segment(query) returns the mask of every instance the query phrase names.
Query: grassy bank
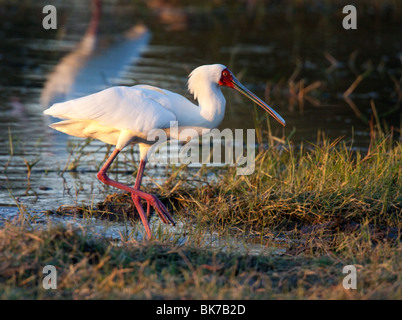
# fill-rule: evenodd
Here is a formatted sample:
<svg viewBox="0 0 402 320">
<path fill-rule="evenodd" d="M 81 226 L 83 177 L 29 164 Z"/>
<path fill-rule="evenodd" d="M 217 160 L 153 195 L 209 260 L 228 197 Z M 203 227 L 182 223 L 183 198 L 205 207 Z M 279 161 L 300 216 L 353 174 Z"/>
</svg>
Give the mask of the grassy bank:
<svg viewBox="0 0 402 320">
<path fill-rule="evenodd" d="M 175 219 L 181 221 L 185 241 L 178 241 L 163 235 L 163 230 L 156 231 L 156 239 L 149 241 L 138 241 L 128 238 L 118 245 L 113 241 L 95 238 L 82 229 L 51 227 L 47 230 L 29 230 L 25 227 L 8 224 L 0 230 L 0 295 L 1 299 L 44 298 L 72 298 L 223 299 L 317 298 L 328 299 L 350 298 L 355 299 L 402 299 L 402 262 L 400 245 L 402 209 L 402 145 L 383 135 L 373 140 L 369 150 L 364 152 L 354 151 L 350 143 L 322 139 L 314 145 L 307 145 L 296 148 L 289 143 L 277 145 L 259 153 L 256 162 L 256 172 L 249 176 L 237 176 L 235 168 L 215 172 L 219 179 L 203 179 L 203 168 L 195 175 L 185 168 L 174 169 L 166 184 L 154 190 L 169 207 Z M 274 247 L 280 239 L 286 243 L 285 250 L 267 255 L 252 255 L 222 248 L 212 249 L 203 236 L 206 232 L 261 244 Z M 131 209 L 130 196 L 117 193 L 95 207 L 60 209 L 58 213 L 68 214 L 77 213 L 86 217 L 100 216 L 108 218 L 106 212 L 132 225 L 139 221 L 127 221 L 125 216 Z M 58 290 L 46 290 L 42 288 L 43 267 L 49 264 L 56 266 L 58 273 Z M 345 290 L 341 284 L 345 275 L 342 271 L 345 265 L 354 265 L 357 270 L 357 290 Z M 197 179 L 198 187 L 189 188 L 189 183 Z"/>
<path fill-rule="evenodd" d="M 156 241 L 144 243 L 126 243 L 120 248 L 81 234 L 76 230 L 55 228 L 48 231 L 28 231 L 9 226 L 0 232 L 1 248 L 0 298 L 5 299 L 142 299 L 273 299 L 281 298 L 298 299 L 367 299 L 372 298 L 401 299 L 401 289 L 400 250 L 387 243 L 380 243 L 370 248 L 364 248 L 364 254 L 355 254 L 353 261 L 330 252 L 314 255 L 294 255 L 290 254 L 266 256 L 239 255 L 189 246 L 174 246 Z M 355 264 L 357 271 L 357 290 L 345 290 L 342 286 L 343 276 L 342 272 L 344 265 Z M 42 286 L 43 276 L 42 271 L 44 266 L 49 264 L 57 267 L 57 290 L 45 290 Z"/>
</svg>

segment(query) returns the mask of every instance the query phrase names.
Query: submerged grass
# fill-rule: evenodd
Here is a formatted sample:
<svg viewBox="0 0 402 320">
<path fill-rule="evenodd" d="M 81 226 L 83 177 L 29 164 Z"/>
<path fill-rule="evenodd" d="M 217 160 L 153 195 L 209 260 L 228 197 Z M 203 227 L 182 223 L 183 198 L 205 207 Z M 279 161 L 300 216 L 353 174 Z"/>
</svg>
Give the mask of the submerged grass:
<svg viewBox="0 0 402 320">
<path fill-rule="evenodd" d="M 402 188 L 401 173 L 402 145 L 380 132 L 373 132 L 373 141 L 367 151 L 353 150 L 353 144 L 338 140 L 319 139 L 318 143 L 297 147 L 278 138 L 257 156 L 255 173 L 248 176 L 237 176 L 235 167 L 216 170 L 217 179 L 207 180 L 203 187 L 189 188 L 189 184 L 206 172 L 207 168 L 201 169 L 194 178 L 186 168 L 173 169 L 171 180 L 153 191 L 167 204 L 176 219 L 191 222 L 183 227 L 183 242 L 163 235 L 163 230 L 158 230 L 156 240 L 140 241 L 122 237 L 122 242 L 96 238 L 81 230 L 69 228 L 51 227 L 47 230 L 29 230 L 9 224 L 0 231 L 0 298 L 69 298 L 88 299 L 96 298 L 197 299 L 379 299 L 402 299 L 401 248 Z M 86 207 L 59 208 L 59 213 L 79 214 L 85 217 L 98 217 L 125 221 L 132 210 L 131 196 L 120 193 L 107 197 L 104 202 Z M 285 250 L 267 255 L 252 255 L 222 248 L 212 249 L 204 236 L 205 232 L 259 243 L 265 246 L 275 246 L 279 238 L 287 244 Z M 56 266 L 58 273 L 58 290 L 44 290 L 42 286 L 42 268 L 48 264 Z M 342 287 L 343 269 L 347 264 L 357 267 L 357 290 L 347 290 Z"/>
</svg>

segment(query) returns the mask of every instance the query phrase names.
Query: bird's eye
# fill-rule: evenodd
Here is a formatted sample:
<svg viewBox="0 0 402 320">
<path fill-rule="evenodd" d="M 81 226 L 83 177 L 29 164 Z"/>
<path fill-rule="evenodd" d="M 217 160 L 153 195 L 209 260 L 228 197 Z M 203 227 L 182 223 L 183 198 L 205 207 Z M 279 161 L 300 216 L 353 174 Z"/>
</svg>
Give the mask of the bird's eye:
<svg viewBox="0 0 402 320">
<path fill-rule="evenodd" d="M 223 71 L 222 75 L 225 77 L 229 76 L 228 75 L 228 72 L 227 71 Z"/>
</svg>

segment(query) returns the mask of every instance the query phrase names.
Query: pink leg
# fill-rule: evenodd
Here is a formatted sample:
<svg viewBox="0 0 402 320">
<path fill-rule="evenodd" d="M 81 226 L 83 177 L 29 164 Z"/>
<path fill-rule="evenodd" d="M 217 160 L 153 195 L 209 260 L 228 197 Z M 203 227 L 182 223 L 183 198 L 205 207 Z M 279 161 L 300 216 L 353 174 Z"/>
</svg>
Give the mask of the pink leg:
<svg viewBox="0 0 402 320">
<path fill-rule="evenodd" d="M 97 174 L 97 178 L 104 183 L 113 186 L 131 193 L 136 207 L 139 213 L 142 222 L 145 228 L 147 235 L 150 240 L 151 236 L 151 232 L 148 220 L 140 203 L 140 197 L 146 200 L 148 204 L 148 212 L 149 210 L 149 205 L 153 206 L 155 210 L 164 222 L 167 223 L 170 221 L 173 225 L 175 225 L 174 221 L 169 214 L 166 208 L 160 201 L 156 196 L 139 191 L 139 187 L 141 183 L 144 167 L 145 169 L 145 163 L 140 163 L 140 167 L 139 171 L 137 175 L 137 178 L 134 189 L 128 186 L 113 180 L 108 177 L 106 173 L 112 163 L 120 151 L 116 148 Z"/>
<path fill-rule="evenodd" d="M 159 216 L 163 222 L 167 224 L 170 222 L 175 225 L 174 221 L 163 204 L 157 197 L 152 195 L 147 195 L 153 198 L 151 201 L 148 199 L 143 197 L 147 202 L 147 217 L 150 213 L 150 205 L 152 205 Z M 143 160 L 141 160 L 137 175 L 136 180 L 134 187 L 135 190 L 139 191 L 142 181 L 143 173 L 145 168 L 146 162 Z M 140 196 L 136 194 L 132 193 L 132 198 L 137 208 L 142 207 L 140 203 Z"/>
</svg>

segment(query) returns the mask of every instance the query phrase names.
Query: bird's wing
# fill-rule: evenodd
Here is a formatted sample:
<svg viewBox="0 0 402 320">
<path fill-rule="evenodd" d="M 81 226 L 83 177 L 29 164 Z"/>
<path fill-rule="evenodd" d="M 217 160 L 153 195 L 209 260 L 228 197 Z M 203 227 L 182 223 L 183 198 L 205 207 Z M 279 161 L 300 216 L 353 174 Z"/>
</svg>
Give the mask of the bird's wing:
<svg viewBox="0 0 402 320">
<path fill-rule="evenodd" d="M 202 117 L 200 117 L 200 107 L 192 103 L 188 99 L 181 95 L 167 90 L 152 86 L 146 85 L 137 85 L 131 88 L 136 88 L 142 90 L 144 94 L 148 95 L 166 109 L 172 112 L 176 116 L 178 123 L 180 127 L 185 126 L 198 126 L 202 127 L 203 125 Z"/>
<path fill-rule="evenodd" d="M 176 121 L 176 115 L 161 104 L 159 95 L 166 95 L 162 91 L 148 90 L 139 87 L 113 87 L 91 95 L 61 103 L 54 104 L 52 107 L 44 111 L 44 113 L 61 119 L 90 120 L 98 122 L 100 125 L 121 130 L 131 130 L 135 132 L 139 132 L 146 133 L 150 130 L 158 128 L 169 128 L 171 121 Z"/>
</svg>

